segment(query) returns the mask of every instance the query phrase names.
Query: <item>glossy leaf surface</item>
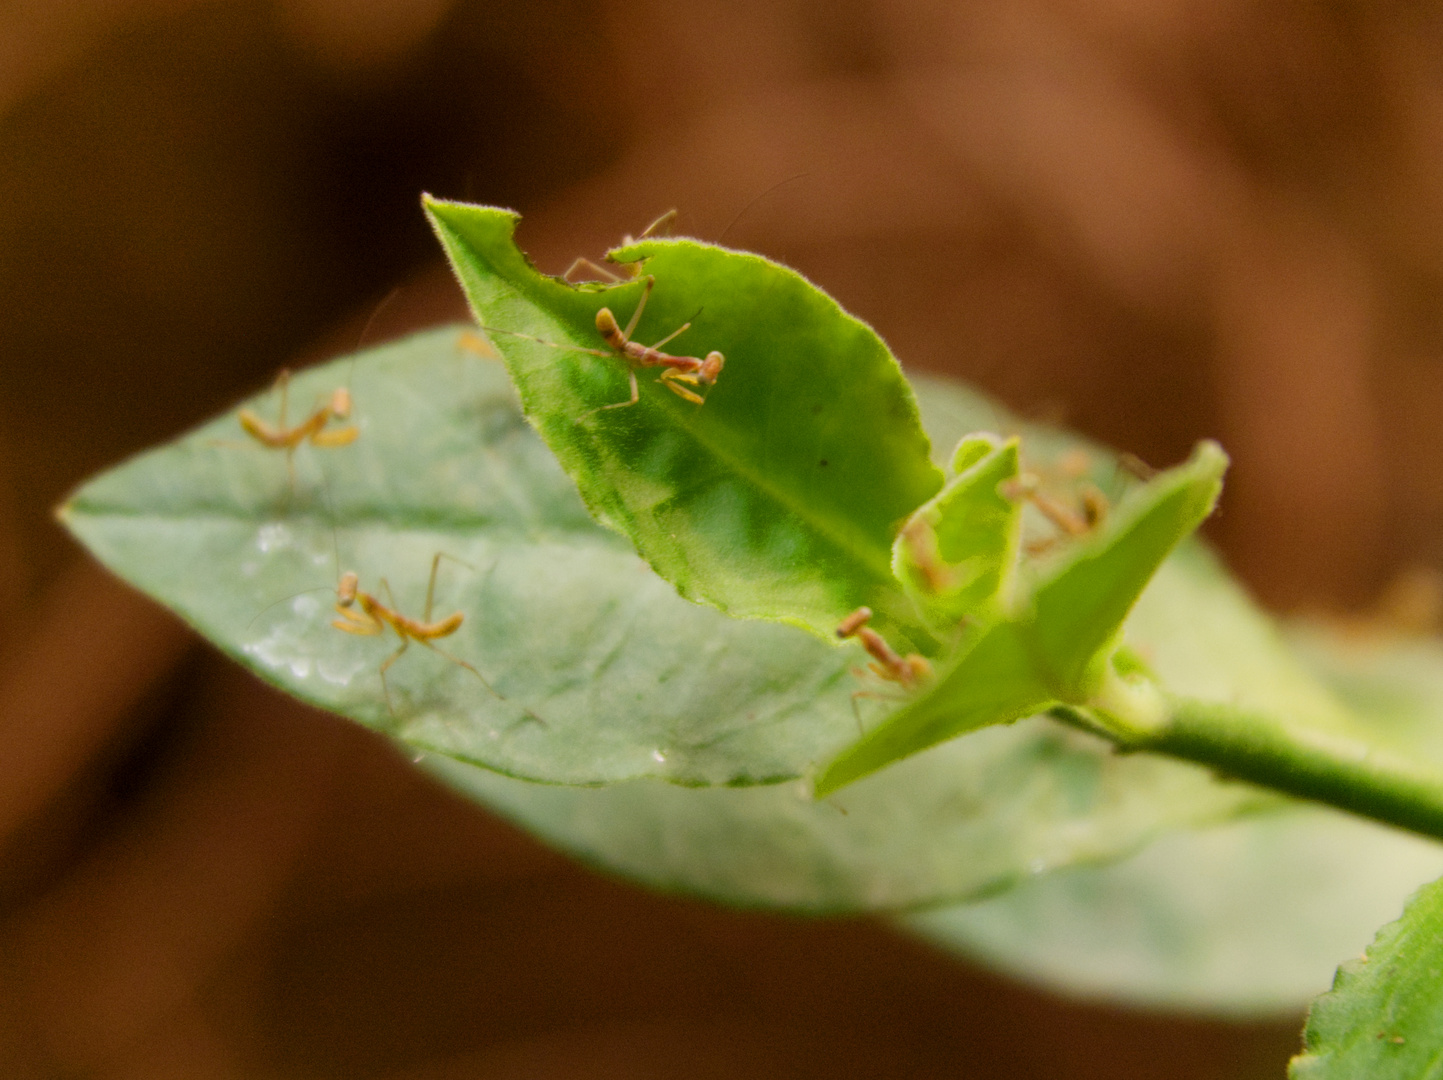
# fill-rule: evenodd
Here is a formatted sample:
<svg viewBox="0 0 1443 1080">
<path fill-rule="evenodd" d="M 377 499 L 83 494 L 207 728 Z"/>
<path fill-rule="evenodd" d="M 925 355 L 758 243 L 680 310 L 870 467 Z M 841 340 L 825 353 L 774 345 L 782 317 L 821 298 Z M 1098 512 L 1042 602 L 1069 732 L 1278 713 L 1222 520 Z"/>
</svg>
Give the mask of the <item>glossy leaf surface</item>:
<svg viewBox="0 0 1443 1080">
<path fill-rule="evenodd" d="M 246 439 L 232 414 L 92 480 L 61 511 L 67 525 L 110 568 L 173 609 L 231 656 L 290 693 L 422 748 L 450 754 L 509 774 L 563 783 L 601 783 L 652 775 L 686 783 L 748 783 L 793 777 L 853 731 L 851 654 L 791 626 L 733 619 L 682 599 L 638 558 L 625 539 L 595 524 L 556 461 L 522 418 L 504 367 L 474 352 L 475 334 L 450 327 L 297 375 L 290 385 L 293 420 L 338 386 L 350 384 L 360 435 L 349 447 L 298 449 L 292 491 L 283 454 Z M 493 696 L 473 674 L 416 644 L 390 668 L 391 709 L 382 693 L 379 667 L 399 644 L 395 636 L 357 637 L 332 628 L 334 591 L 341 570 L 357 571 L 361 588 L 393 601 L 403 614 L 421 616 L 431 561 L 438 550 L 459 561 L 441 563 L 434 616 L 463 612 L 463 626 L 436 645 L 477 668 L 506 700 Z M 279 404 L 269 391 L 247 404 L 274 421 Z"/>
</svg>

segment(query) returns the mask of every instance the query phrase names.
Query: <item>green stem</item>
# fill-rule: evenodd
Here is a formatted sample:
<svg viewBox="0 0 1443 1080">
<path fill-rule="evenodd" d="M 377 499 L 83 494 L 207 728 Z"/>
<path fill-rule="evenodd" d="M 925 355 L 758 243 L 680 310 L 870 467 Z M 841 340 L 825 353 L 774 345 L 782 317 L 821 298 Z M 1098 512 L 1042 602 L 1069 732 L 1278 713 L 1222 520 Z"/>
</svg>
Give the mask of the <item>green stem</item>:
<svg viewBox="0 0 1443 1080">
<path fill-rule="evenodd" d="M 1101 714 L 1064 708 L 1054 710 L 1052 715 L 1112 739 L 1127 750 L 1148 750 L 1207 765 L 1228 778 L 1249 781 L 1283 793 L 1326 804 L 1435 838 L 1443 839 L 1443 766 L 1424 758 L 1404 756 L 1360 737 L 1291 724 L 1271 715 L 1188 699 L 1172 699 L 1166 716 L 1146 730 L 1120 730 Z"/>
</svg>

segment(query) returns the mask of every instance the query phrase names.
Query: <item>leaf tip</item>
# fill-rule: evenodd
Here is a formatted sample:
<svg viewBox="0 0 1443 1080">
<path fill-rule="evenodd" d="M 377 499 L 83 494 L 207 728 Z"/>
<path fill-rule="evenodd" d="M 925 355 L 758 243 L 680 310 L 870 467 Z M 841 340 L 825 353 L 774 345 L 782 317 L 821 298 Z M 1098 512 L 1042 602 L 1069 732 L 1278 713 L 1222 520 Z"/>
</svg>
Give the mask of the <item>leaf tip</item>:
<svg viewBox="0 0 1443 1080">
<path fill-rule="evenodd" d="M 955 475 L 961 473 L 1006 442 L 1001 436 L 985 431 L 979 431 L 964 436 L 954 449 L 950 459 L 949 469 Z"/>
<path fill-rule="evenodd" d="M 812 777 L 809 784 L 813 801 L 820 800 L 832 794 L 857 777 L 847 777 L 839 775 L 838 765 L 840 761 L 833 761 L 818 775 Z"/>
<path fill-rule="evenodd" d="M 1192 464 L 1201 472 L 1215 475 L 1220 478 L 1230 466 L 1230 457 L 1220 444 L 1212 439 L 1203 439 L 1196 444 L 1191 456 Z"/>
<path fill-rule="evenodd" d="M 513 234 L 521 215 L 515 211 L 505 208 L 438 198 L 428 193 L 423 193 L 421 199 L 423 210 L 438 232 L 441 227 L 464 234 L 472 227 L 490 224 L 503 219 Z"/>
<path fill-rule="evenodd" d="M 1224 476 L 1230 465 L 1230 458 L 1220 444 L 1210 438 L 1198 441 L 1188 460 L 1181 469 L 1189 478 L 1189 484 L 1205 502 L 1199 523 L 1213 512 L 1221 495 Z"/>
<path fill-rule="evenodd" d="M 866 736 L 846 747 L 823 766 L 810 779 L 813 800 L 822 799 L 894 762 L 907 754 L 897 754 L 884 749 L 880 754 L 874 748 L 874 740 Z"/>
</svg>

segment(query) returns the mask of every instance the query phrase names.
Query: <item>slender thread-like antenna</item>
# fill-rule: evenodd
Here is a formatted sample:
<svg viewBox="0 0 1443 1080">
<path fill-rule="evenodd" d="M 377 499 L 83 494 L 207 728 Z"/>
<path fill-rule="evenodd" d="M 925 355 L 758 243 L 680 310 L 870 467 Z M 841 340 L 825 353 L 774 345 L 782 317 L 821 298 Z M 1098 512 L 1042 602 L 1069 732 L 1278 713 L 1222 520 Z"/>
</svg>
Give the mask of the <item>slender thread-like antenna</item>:
<svg viewBox="0 0 1443 1080">
<path fill-rule="evenodd" d="M 722 231 L 714 242 L 719 245 L 731 229 L 757 202 L 776 191 L 780 188 L 794 181 L 810 176 L 810 172 L 802 172 L 789 177 L 772 185 L 749 201 L 731 220 Z"/>
<path fill-rule="evenodd" d="M 396 297 L 402 291 L 403 285 L 396 285 L 387 294 L 373 309 L 362 329 L 357 342 L 356 351 L 360 350 L 364 344 L 366 338 L 380 314 Z"/>
</svg>

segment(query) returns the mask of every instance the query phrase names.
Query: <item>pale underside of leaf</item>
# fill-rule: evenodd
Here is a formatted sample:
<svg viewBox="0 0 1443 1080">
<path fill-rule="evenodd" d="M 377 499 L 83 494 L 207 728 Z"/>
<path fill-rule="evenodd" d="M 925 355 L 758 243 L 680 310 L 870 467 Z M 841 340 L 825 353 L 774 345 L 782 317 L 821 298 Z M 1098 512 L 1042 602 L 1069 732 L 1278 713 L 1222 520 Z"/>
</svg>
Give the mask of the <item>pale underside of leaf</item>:
<svg viewBox="0 0 1443 1080">
<path fill-rule="evenodd" d="M 67 524 L 103 562 L 168 605 L 237 660 L 303 700 L 346 715 L 420 748 L 447 753 L 504 773 L 552 782 L 603 783 L 650 775 L 690 784 L 769 782 L 798 775 L 810 761 L 854 732 L 852 654 L 789 626 L 732 619 L 682 599 L 639 560 L 623 539 L 595 525 L 549 452 L 521 418 L 504 367 L 467 349 L 464 328 L 432 332 L 297 376 L 290 385 L 294 416 L 348 380 L 361 433 L 350 447 L 299 449 L 293 492 L 282 454 L 247 441 L 231 416 L 91 481 L 63 510 Z M 459 632 L 434 644 L 476 668 L 506 700 L 491 694 L 472 673 L 415 643 L 388 671 L 392 706 L 381 693 L 380 665 L 400 644 L 394 636 L 358 637 L 332 629 L 334 590 L 341 571 L 357 571 L 361 586 L 419 618 L 432 557 L 445 552 L 436 588 L 436 618 L 458 610 L 466 616 Z M 275 416 L 273 393 L 248 403 L 261 415 Z"/>
<path fill-rule="evenodd" d="M 1039 717 L 956 740 L 861 781 L 831 799 L 815 800 L 802 783 L 746 788 L 684 789 L 650 780 L 590 789 L 529 784 L 429 754 L 421 765 L 451 785 L 589 864 L 663 890 L 694 894 L 736 905 L 824 913 L 907 909 L 977 898 L 1057 867 L 1116 859 L 1171 829 L 1215 822 L 1272 803 L 1247 785 L 1219 783 L 1202 769 L 1147 755 L 1119 757 L 1100 740 Z"/>
<path fill-rule="evenodd" d="M 1443 872 L 1443 845 L 1328 809 L 1296 807 L 1286 812 L 1255 816 L 1206 829 L 1174 831 L 1123 862 L 1100 866 L 1080 866 L 1019 883 L 1017 888 L 975 904 L 944 908 L 907 918 L 903 924 L 929 940 L 995 968 L 1070 996 L 1153 1010 L 1214 1014 L 1239 1019 L 1291 1017 L 1330 984 L 1338 958 L 1360 954 L 1380 923 L 1394 916 L 1413 889 Z"/>
<path fill-rule="evenodd" d="M 283 455 L 246 441 L 232 415 L 94 480 L 65 509 L 66 522 L 105 562 L 181 614 L 227 652 L 288 692 L 389 733 L 436 762 L 440 754 L 487 767 L 455 764 L 460 785 L 587 860 L 656 884 L 748 904 L 836 911 L 917 906 L 980 894 L 1037 869 L 1112 858 L 1170 827 L 1224 818 L 1258 802 L 1253 788 L 1218 783 L 1201 770 L 1145 755 L 1115 757 L 1104 743 L 1040 719 L 956 741 L 817 804 L 790 786 L 702 791 L 643 780 L 597 791 L 529 784 L 497 773 L 579 785 L 657 778 L 691 784 L 745 784 L 794 778 L 856 734 L 853 691 L 883 688 L 851 674 L 862 654 L 785 625 L 733 619 L 681 599 L 616 536 L 592 522 L 571 484 L 522 418 L 501 365 L 476 353 L 462 327 L 417 336 L 296 377 L 291 387 L 293 417 L 348 383 L 361 436 L 347 448 L 300 448 L 292 490 Z M 1310 685 L 1215 563 L 1196 553 L 1169 561 L 1132 616 L 1155 670 L 1199 695 L 1284 703 Z M 382 698 L 378 667 L 397 647 L 393 638 L 357 638 L 330 627 L 338 571 L 351 568 L 373 592 L 385 576 L 398 608 L 419 615 L 431 559 L 441 550 L 466 564 L 442 563 L 435 613 L 464 612 L 462 631 L 437 643 L 484 674 L 505 700 L 493 696 L 466 670 L 415 644 L 389 670 L 394 712 Z M 940 447 L 951 447 L 962 430 L 1015 426 L 991 404 L 954 386 L 924 380 L 920 399 Z M 1023 440 L 1036 453 L 1062 454 L 1077 442 L 1041 430 Z M 898 702 L 885 696 L 857 700 L 862 723 L 877 724 Z M 273 393 L 247 404 L 273 418 Z M 1108 484 L 1109 462 L 1098 452 L 1098 484 Z M 1182 603 L 1190 614 L 1179 626 L 1168 621 Z M 1279 665 L 1257 657 L 1272 647 Z"/>
</svg>

